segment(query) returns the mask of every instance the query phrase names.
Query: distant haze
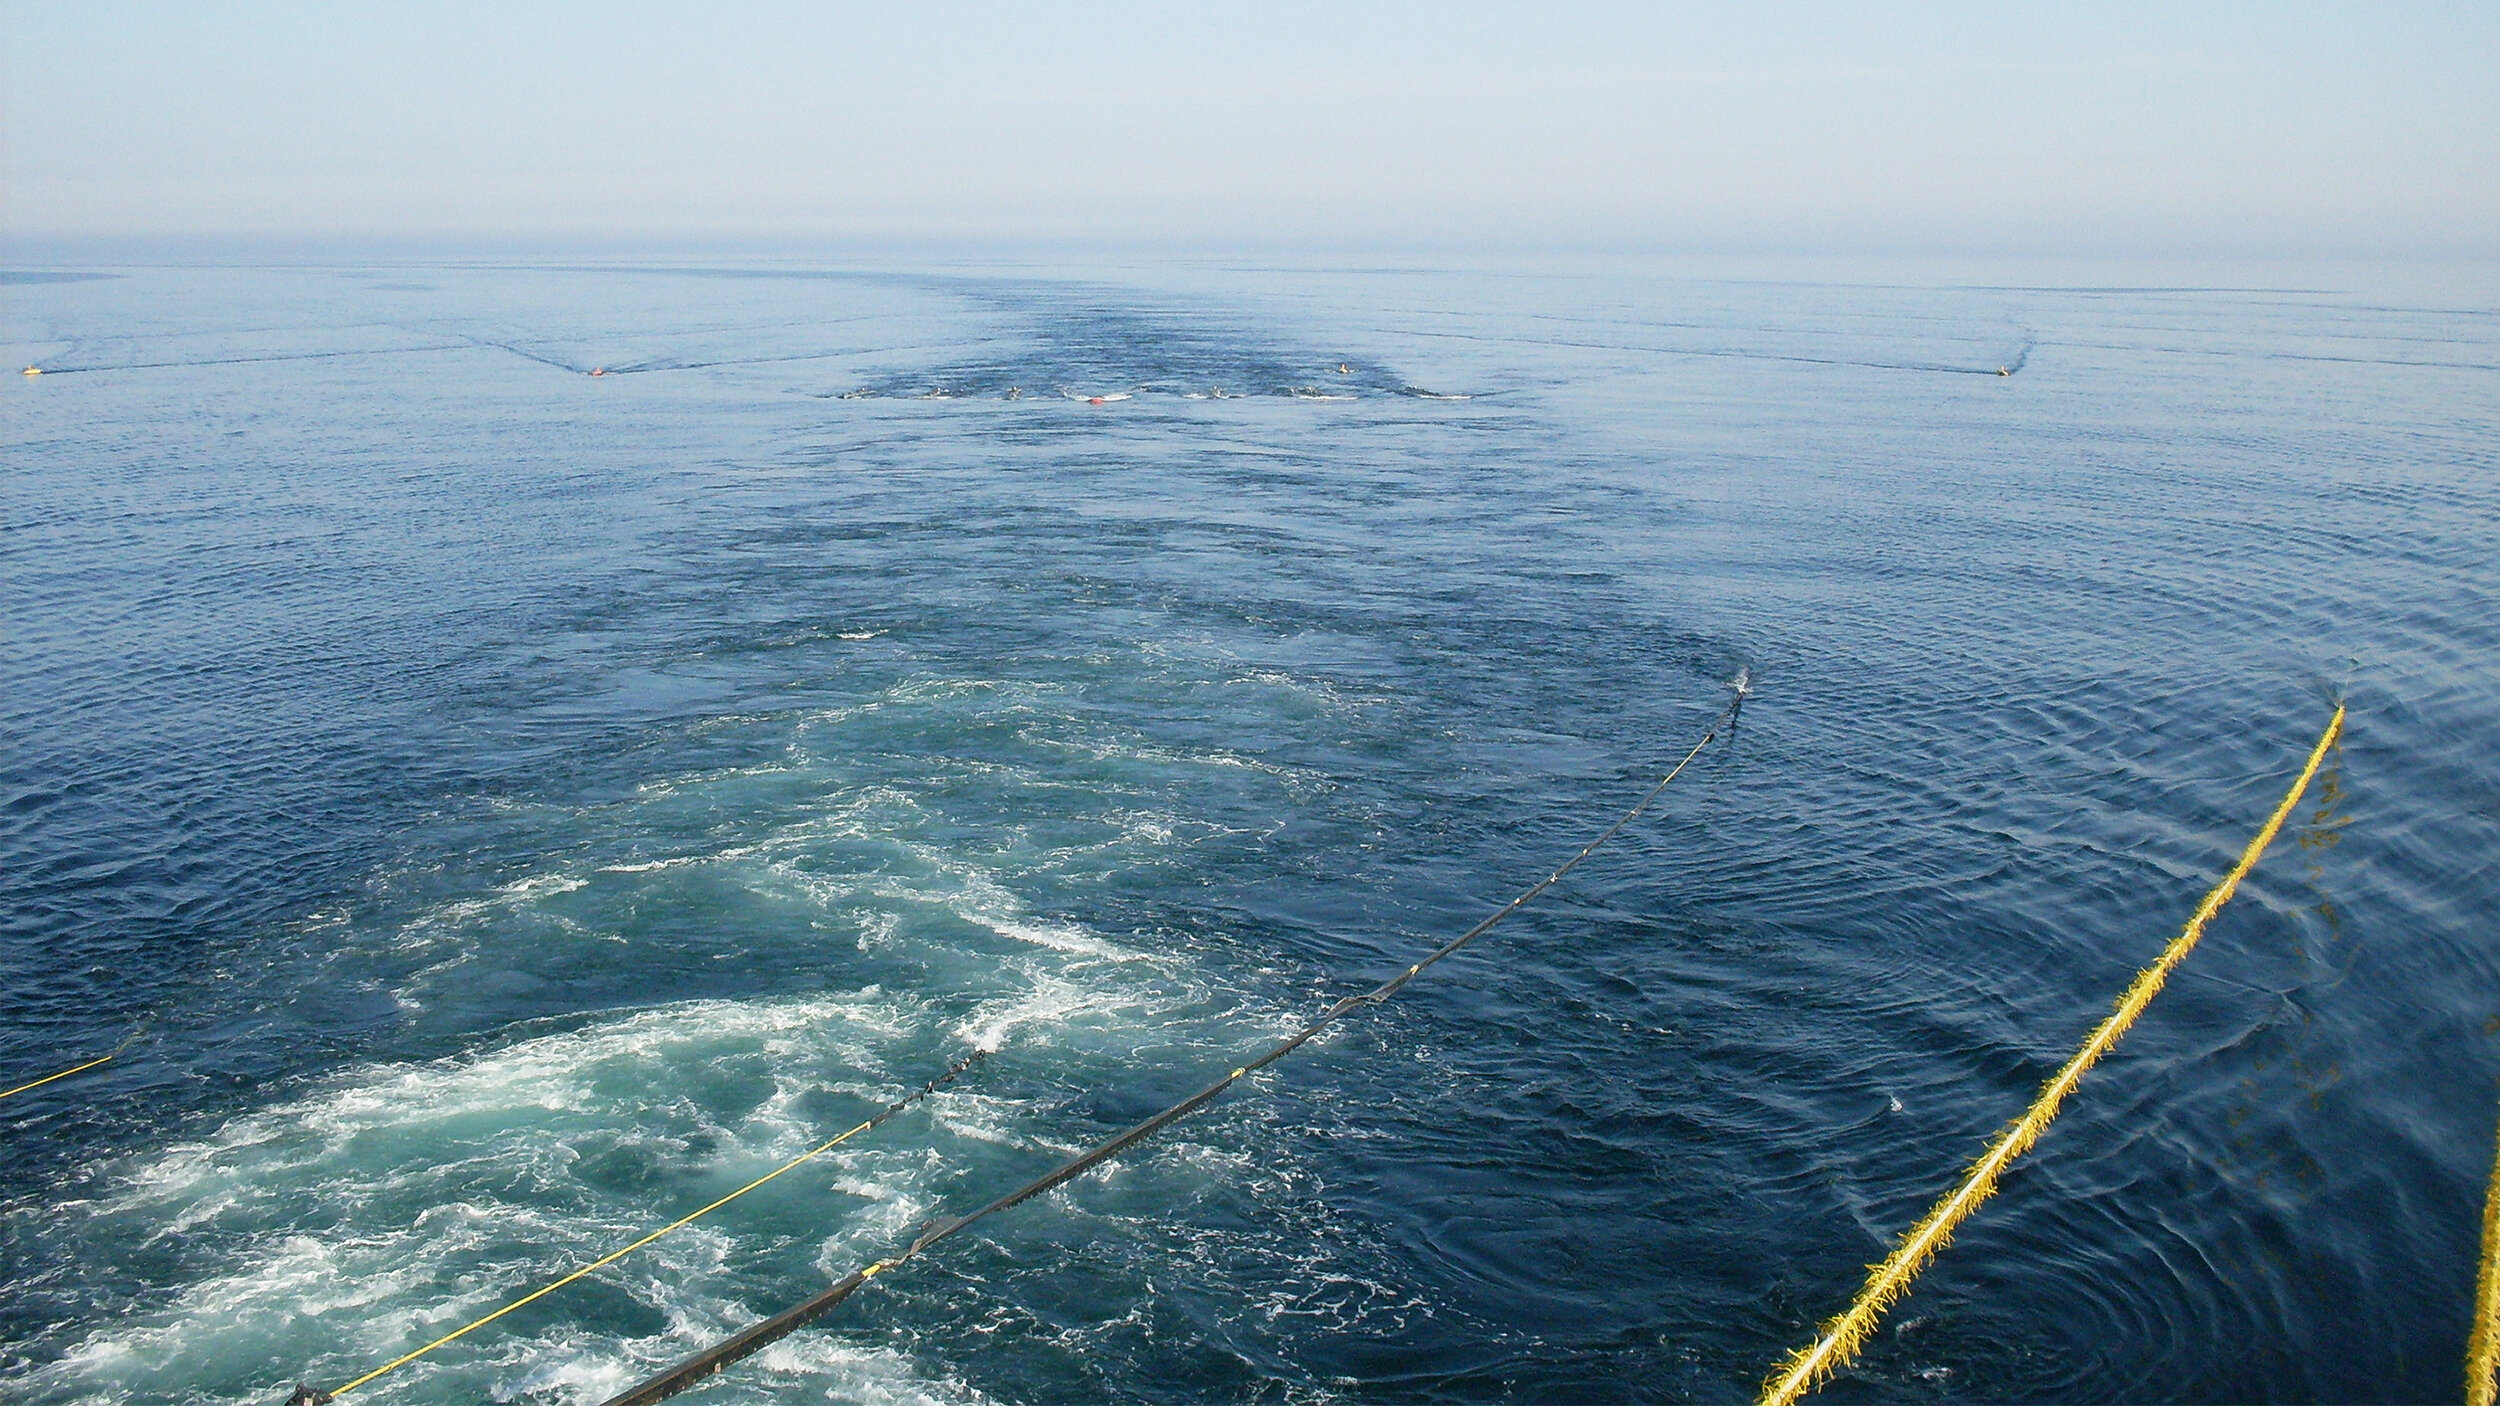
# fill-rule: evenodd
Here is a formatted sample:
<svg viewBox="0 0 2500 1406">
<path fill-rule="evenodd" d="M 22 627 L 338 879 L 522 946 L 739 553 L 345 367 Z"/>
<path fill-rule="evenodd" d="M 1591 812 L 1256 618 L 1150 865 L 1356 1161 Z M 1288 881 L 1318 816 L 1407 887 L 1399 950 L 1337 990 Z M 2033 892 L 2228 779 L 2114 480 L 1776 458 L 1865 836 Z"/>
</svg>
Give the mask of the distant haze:
<svg viewBox="0 0 2500 1406">
<path fill-rule="evenodd" d="M 77 2 L 5 8 L 5 223 L 12 235 L 1023 240 L 1814 251 L 2490 255 L 2500 245 L 2500 5 L 1494 5 L 1191 6 L 320 4 L 235 7 Z"/>
</svg>

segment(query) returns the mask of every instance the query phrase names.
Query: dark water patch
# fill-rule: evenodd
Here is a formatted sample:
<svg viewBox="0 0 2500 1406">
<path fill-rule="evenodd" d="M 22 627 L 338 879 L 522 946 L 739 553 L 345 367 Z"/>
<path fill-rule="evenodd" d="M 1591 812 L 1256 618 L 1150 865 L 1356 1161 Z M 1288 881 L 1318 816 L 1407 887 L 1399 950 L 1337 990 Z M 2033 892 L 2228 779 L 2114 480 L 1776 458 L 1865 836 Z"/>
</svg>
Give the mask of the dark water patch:
<svg viewBox="0 0 2500 1406">
<path fill-rule="evenodd" d="M 951 362 L 879 378 L 840 393 L 842 398 L 983 399 L 1058 399 L 1111 404 L 1139 396 L 1210 400 L 1263 397 L 1326 401 L 1385 395 L 1465 399 L 1420 389 L 1372 360 L 1287 349 L 1239 324 L 1214 323 L 1096 300 L 1008 295 L 974 283 L 965 294 L 1021 324 L 1023 335 L 990 359 Z"/>
</svg>

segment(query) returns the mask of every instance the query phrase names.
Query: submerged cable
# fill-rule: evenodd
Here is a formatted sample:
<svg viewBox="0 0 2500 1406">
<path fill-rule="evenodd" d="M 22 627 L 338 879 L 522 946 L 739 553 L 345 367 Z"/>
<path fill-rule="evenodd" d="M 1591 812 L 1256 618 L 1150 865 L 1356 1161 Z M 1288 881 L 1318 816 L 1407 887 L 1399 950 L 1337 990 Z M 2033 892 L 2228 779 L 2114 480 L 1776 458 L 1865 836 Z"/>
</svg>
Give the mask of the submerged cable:
<svg viewBox="0 0 2500 1406">
<path fill-rule="evenodd" d="M 963 1216 L 934 1218 L 904 1250 L 855 1270 L 810 1299 L 760 1323 L 607 1401 L 603 1406 L 643 1406 L 669 1398 L 824 1315 L 878 1275 L 899 1267 L 935 1244 L 981 1220 L 1050 1191 L 1209 1105 L 1240 1079 L 1288 1055 L 1355 1009 L 1383 1002 L 1423 972 L 1483 935 L 1555 884 L 1641 814 L 1735 716 L 1751 686 L 1742 672 L 1734 682 L 1736 695 L 1682 759 L 1626 812 L 1554 871 L 1483 920 L 1368 992 L 1342 998 L 1303 1028 L 1166 1110 L 1071 1158 L 1045 1174 Z"/>
<path fill-rule="evenodd" d="M 299 1385 L 288 1406 L 318 1406 L 400 1368 L 683 1227 L 865 1131 L 871 1130 L 958 1077 L 987 1055 L 988 1051 L 977 1049 L 918 1090 L 889 1105 L 875 1115 L 790 1160 L 762 1176 L 663 1227 L 469 1323 L 326 1393 Z"/>
<path fill-rule="evenodd" d="M 1761 1406 L 1789 1406 L 1852 1358 L 1890 1305 L 1901 1296 L 1969 1214 L 1993 1192 L 2004 1169 L 2038 1140 L 2086 1071 L 2117 1043 L 2154 997 L 2283 826 L 2341 733 L 2346 711 L 2340 704 L 2291 788 L 2223 880 L 2204 898 L 2180 935 L 2130 984 L 2113 1011 L 2044 1087 L 2030 1108 L 1972 1165 L 1964 1180 L 1911 1229 L 1887 1259 L 1874 1267 L 1850 1309 L 1826 1323 L 1815 1341 L 1791 1355 L 1762 1389 Z"/>
</svg>

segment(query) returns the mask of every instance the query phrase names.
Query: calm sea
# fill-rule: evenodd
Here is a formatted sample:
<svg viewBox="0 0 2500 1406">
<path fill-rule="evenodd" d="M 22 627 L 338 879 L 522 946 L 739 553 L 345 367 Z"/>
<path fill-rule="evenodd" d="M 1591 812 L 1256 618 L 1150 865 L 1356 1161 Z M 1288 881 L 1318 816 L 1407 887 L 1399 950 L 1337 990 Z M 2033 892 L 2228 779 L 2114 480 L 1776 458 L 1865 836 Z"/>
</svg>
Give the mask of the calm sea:
<svg viewBox="0 0 2500 1406">
<path fill-rule="evenodd" d="M 718 1402 L 1739 1400 L 1825 1317 L 2162 948 L 2278 798 L 2339 699 L 2351 731 L 2289 831 L 2146 1018 L 1827 1395 L 1832 1401 L 2453 1399 L 2500 1090 L 2500 280 L 2489 270 L 2358 268 L 2179 277 L 1210 263 L 564 266 L 408 261 L 388 265 L 79 267 L 8 275 L 0 530 L 0 1086 L 129 1046 L 116 1062 L 0 1103 L 0 1392 L 21 1403 L 262 1402 L 349 1379 L 758 1175 L 980 1047 L 997 1053 L 930 1101 L 711 1217 L 355 1393 L 350 1402 L 594 1402 L 1139 1118 L 1481 916 L 1590 838 L 1695 739 L 1749 670 L 1742 722 L 1615 843 L 1494 936 L 1111 1169 L 985 1223 L 693 1397 Z"/>
</svg>

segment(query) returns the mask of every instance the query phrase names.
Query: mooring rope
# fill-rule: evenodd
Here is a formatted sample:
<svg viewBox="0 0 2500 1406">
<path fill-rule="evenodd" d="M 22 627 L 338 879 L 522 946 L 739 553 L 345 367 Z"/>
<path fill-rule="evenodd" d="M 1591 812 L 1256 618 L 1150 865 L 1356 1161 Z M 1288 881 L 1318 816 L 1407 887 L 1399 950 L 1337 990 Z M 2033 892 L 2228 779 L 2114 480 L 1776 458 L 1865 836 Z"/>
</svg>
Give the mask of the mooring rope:
<svg viewBox="0 0 2500 1406">
<path fill-rule="evenodd" d="M 849 1273 L 819 1294 L 758 1324 L 607 1401 L 603 1406 L 646 1406 L 672 1396 L 824 1315 L 875 1277 L 899 1267 L 932 1246 L 979 1221 L 1048 1192 L 1211 1104 L 1236 1082 L 1293 1052 L 1353 1010 L 1385 1001 L 1427 969 L 1465 947 L 1539 896 L 1639 816 L 1737 715 L 1750 688 L 1746 674 L 1738 674 L 1735 697 L 1676 765 L 1608 828 L 1552 872 L 1480 922 L 1368 992 L 1342 998 L 1306 1026 L 1204 1088 L 1141 1123 L 1069 1159 L 1052 1170 L 964 1216 L 933 1218 L 904 1250 Z"/>
<path fill-rule="evenodd" d="M 2481 1230 L 2481 1257 L 2474 1302 L 2474 1323 L 2469 1341 L 2466 1365 L 2466 1406 L 2495 1406 L 2500 1397 L 2500 1345 L 2500 1158 L 2496 1158 L 2487 1194 Z"/>
<path fill-rule="evenodd" d="M 707 1215 L 861 1133 L 869 1131 L 958 1077 L 987 1055 L 987 1050 L 976 1050 L 918 1089 L 849 1129 L 787 1161 L 766 1174 L 667 1225 L 465 1325 L 328 1392 L 299 1385 L 289 1406 L 313 1406 L 351 1392 L 587 1275 Z"/>
<path fill-rule="evenodd" d="M 1992 1192 L 2006 1167 L 2036 1142 L 2086 1071 L 2115 1045 L 2150 1002 L 2277 835 L 2341 733 L 2346 710 L 2339 704 L 2298 778 L 2225 878 L 2204 898 L 2182 932 L 2152 964 L 2139 973 L 2110 1014 L 2044 1087 L 2032 1105 L 1971 1167 L 1964 1180 L 1911 1229 L 1888 1258 L 1873 1268 L 1850 1309 L 1826 1323 L 1815 1341 L 1791 1355 L 1764 1385 L 1761 1406 L 1785 1406 L 1798 1400 L 1854 1356 L 1888 1307 L 1903 1294 L 1957 1228 Z"/>
</svg>

